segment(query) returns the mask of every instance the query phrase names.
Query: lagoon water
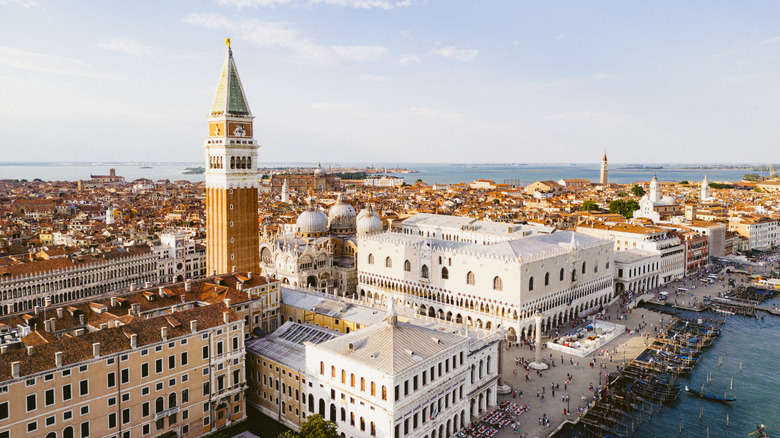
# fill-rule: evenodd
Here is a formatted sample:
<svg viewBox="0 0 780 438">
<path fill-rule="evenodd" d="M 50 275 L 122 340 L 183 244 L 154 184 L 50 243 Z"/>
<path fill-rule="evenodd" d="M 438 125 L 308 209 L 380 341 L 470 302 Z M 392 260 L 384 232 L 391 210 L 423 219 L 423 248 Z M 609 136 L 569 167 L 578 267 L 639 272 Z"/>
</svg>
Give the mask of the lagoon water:
<svg viewBox="0 0 780 438">
<path fill-rule="evenodd" d="M 514 182 L 524 185 L 541 180 L 576 179 L 588 179 L 595 182 L 599 180 L 599 163 L 593 164 L 433 164 L 411 163 L 333 163 L 332 167 L 349 167 L 364 168 L 371 165 L 391 171 L 397 167 L 420 171 L 417 173 L 388 173 L 403 178 L 408 183 L 414 183 L 418 178 L 429 184 L 469 183 L 478 179 L 490 179 L 497 183 Z M 32 180 L 37 178 L 47 181 L 65 181 L 88 180 L 91 174 L 109 174 L 109 168 L 115 168 L 118 175 L 125 177 L 126 181 L 132 181 L 139 178 L 195 181 L 203 181 L 205 176 L 183 174 L 186 168 L 204 166 L 199 163 L 0 163 L 0 179 L 21 179 Z M 681 165 L 652 165 L 661 169 L 639 168 L 627 168 L 628 165 L 612 164 L 609 170 L 609 182 L 625 184 L 651 180 L 655 174 L 660 181 L 675 182 L 686 180 L 693 182 L 701 181 L 706 174 L 710 182 L 741 181 L 744 173 L 758 173 L 754 171 L 726 169 L 686 169 Z M 317 163 L 261 163 L 263 167 L 316 167 Z M 328 164 L 324 162 L 323 167 L 327 168 Z"/>
</svg>

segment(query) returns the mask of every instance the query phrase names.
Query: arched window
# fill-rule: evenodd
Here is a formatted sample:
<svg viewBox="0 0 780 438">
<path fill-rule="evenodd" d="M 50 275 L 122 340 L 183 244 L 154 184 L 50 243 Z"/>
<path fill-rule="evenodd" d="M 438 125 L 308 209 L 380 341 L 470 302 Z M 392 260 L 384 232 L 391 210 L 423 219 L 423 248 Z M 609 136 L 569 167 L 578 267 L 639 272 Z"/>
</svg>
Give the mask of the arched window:
<svg viewBox="0 0 780 438">
<path fill-rule="evenodd" d="M 342 370 L 341 377 L 341 383 L 345 384 L 346 382 L 346 371 L 344 370 Z"/>
<path fill-rule="evenodd" d="M 169 394 L 169 403 L 168 405 L 169 409 L 177 406 L 177 394 L 174 392 L 173 392 Z"/>
<path fill-rule="evenodd" d="M 585 274 L 586 272 L 586 262 L 583 262 L 582 265 L 582 269 L 581 267 L 582 274 Z"/>
<path fill-rule="evenodd" d="M 596 262 L 594 265 L 594 273 L 598 273 L 598 265 Z"/>
<path fill-rule="evenodd" d="M 389 257 L 387 257 L 385 261 L 385 265 L 387 268 L 391 268 L 392 266 L 392 259 Z"/>
<path fill-rule="evenodd" d="M 411 264 L 409 260 L 405 260 L 404 265 L 404 271 L 407 272 L 411 272 Z"/>
<path fill-rule="evenodd" d="M 466 279 L 466 283 L 470 285 L 474 285 L 475 284 L 475 280 L 474 275 L 472 271 L 469 271 L 467 274 Z"/>
<path fill-rule="evenodd" d="M 387 389 L 385 385 L 383 385 L 382 388 L 382 397 L 381 395 L 382 400 L 387 400 Z"/>
<path fill-rule="evenodd" d="M 350 378 L 350 383 L 351 387 L 355 387 L 355 377 L 354 373 L 351 373 Z"/>
<path fill-rule="evenodd" d="M 493 281 L 493 289 L 498 291 L 502 291 L 503 287 L 502 283 L 502 279 L 500 277 L 496 276 Z"/>
<path fill-rule="evenodd" d="M 606 269 L 609 269 L 610 267 L 610 263 L 608 260 L 606 263 Z"/>
<path fill-rule="evenodd" d="M 528 289 L 529 291 L 533 291 L 534 289 L 534 279 L 535 278 L 531 277 L 529 279 L 529 284 Z"/>
<path fill-rule="evenodd" d="M 64 429 L 63 434 L 63 438 L 74 438 L 74 429 L 72 426 L 68 426 L 68 427 Z"/>
<path fill-rule="evenodd" d="M 374 264 L 374 258 L 373 254 L 369 254 L 368 257 L 368 264 Z"/>
<path fill-rule="evenodd" d="M 429 278 L 429 267 L 428 269 L 427 265 L 423 265 L 421 271 L 421 276 L 424 278 Z"/>
<path fill-rule="evenodd" d="M 564 280 L 564 270 L 562 267 L 560 271 L 560 276 L 559 280 L 562 281 Z"/>
<path fill-rule="evenodd" d="M 371 393 L 369 393 L 373 396 L 376 396 L 376 386 L 375 382 L 372 381 L 370 386 L 371 390 Z"/>
<path fill-rule="evenodd" d="M 447 279 L 449 278 L 448 269 L 445 267 L 443 267 L 441 271 L 441 278 L 443 279 Z"/>
<path fill-rule="evenodd" d="M 572 271 L 571 280 L 572 282 L 576 281 L 577 272 L 576 269 L 573 269 Z"/>
<path fill-rule="evenodd" d="M 161 412 L 165 410 L 164 405 L 164 398 L 162 397 L 158 397 L 155 402 L 155 412 L 157 413 Z"/>
<path fill-rule="evenodd" d="M 324 375 L 325 366 L 323 361 L 321 361 L 320 364 L 320 374 L 323 375 Z"/>
<path fill-rule="evenodd" d="M 376 436 L 376 427 L 374 422 L 372 421 L 370 424 L 370 435 L 372 436 Z"/>
<path fill-rule="evenodd" d="M 235 168 L 235 157 L 231 156 L 230 163 L 230 168 L 233 169 Z"/>
<path fill-rule="evenodd" d="M 247 157 L 247 168 L 250 168 L 251 170 L 252 165 L 252 161 L 251 156 L 249 157 Z"/>
<path fill-rule="evenodd" d="M 548 286 L 550 282 L 550 275 L 548 271 L 545 275 L 545 279 L 544 282 L 545 286 Z"/>
<path fill-rule="evenodd" d="M 361 376 L 360 383 L 360 389 L 361 391 L 365 391 L 365 379 L 362 377 Z"/>
<path fill-rule="evenodd" d="M 332 366 L 331 369 L 331 377 L 334 378 L 336 377 L 336 370 L 335 366 Z"/>
</svg>

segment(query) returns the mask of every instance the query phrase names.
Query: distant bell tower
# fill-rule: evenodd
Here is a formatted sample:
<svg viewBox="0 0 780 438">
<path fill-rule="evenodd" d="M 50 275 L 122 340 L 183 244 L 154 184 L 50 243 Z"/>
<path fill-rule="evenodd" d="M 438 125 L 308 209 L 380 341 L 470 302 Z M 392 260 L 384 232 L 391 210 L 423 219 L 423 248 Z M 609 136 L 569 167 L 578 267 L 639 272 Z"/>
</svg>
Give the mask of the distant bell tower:
<svg viewBox="0 0 780 438">
<path fill-rule="evenodd" d="M 700 200 L 702 201 L 709 200 L 710 196 L 710 189 L 706 175 L 705 175 L 703 180 L 701 186 Z"/>
<path fill-rule="evenodd" d="M 206 211 L 207 247 L 207 272 L 219 274 L 231 272 L 232 270 L 257 272 L 259 267 L 258 190 L 257 152 L 258 146 L 253 137 L 253 120 L 234 61 L 228 38 L 226 55 L 209 119 L 209 134 L 205 145 L 206 153 Z"/>
<path fill-rule="evenodd" d="M 607 156 L 605 151 L 602 161 L 600 171 L 600 184 L 603 185 L 607 185 L 608 183 L 608 171 Z"/>
</svg>

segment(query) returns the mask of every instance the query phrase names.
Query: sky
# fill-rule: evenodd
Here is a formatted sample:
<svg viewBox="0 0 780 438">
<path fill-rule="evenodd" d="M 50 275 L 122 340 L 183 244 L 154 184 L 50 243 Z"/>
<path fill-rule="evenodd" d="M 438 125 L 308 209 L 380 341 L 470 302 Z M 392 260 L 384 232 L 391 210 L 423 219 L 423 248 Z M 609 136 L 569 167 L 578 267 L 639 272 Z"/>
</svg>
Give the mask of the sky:
<svg viewBox="0 0 780 438">
<path fill-rule="evenodd" d="M 0 0 L 0 162 L 29 161 L 203 161 L 208 116 L 225 55 L 225 39 L 230 37 L 235 61 L 253 114 L 260 163 L 307 162 L 338 163 L 490 162 L 523 163 L 599 162 L 605 151 L 611 163 L 780 163 L 780 1 L 572 1 L 346 0 L 253 0 L 171 1 Z"/>
</svg>

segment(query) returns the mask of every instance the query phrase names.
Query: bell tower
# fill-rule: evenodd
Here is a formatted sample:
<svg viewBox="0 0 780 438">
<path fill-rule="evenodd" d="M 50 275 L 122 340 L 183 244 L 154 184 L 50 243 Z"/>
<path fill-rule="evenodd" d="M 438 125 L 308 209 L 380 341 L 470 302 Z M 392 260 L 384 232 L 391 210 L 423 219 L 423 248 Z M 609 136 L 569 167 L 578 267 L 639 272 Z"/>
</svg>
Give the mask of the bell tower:
<svg viewBox="0 0 780 438">
<path fill-rule="evenodd" d="M 608 169 L 607 156 L 605 151 L 602 161 L 600 169 L 600 184 L 603 185 L 607 185 L 608 183 Z"/>
<path fill-rule="evenodd" d="M 235 266 L 236 271 L 255 272 L 259 271 L 258 187 L 257 156 L 258 145 L 253 136 L 253 120 L 235 64 L 229 38 L 226 42 L 227 51 L 216 93 L 208 121 L 209 131 L 205 147 L 206 170 L 205 174 L 206 186 L 207 271 L 210 275 L 214 270 L 218 274 L 231 272 Z"/>
</svg>

